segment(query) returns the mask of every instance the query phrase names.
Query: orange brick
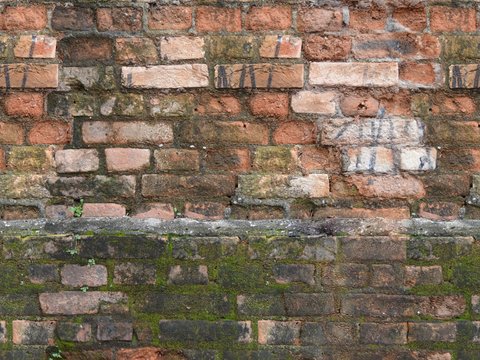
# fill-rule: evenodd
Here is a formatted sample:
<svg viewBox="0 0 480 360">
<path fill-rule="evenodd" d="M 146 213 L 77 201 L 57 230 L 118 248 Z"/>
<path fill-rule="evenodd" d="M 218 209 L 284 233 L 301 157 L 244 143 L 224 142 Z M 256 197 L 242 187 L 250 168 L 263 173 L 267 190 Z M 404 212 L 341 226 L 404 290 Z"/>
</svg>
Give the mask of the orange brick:
<svg viewBox="0 0 480 360">
<path fill-rule="evenodd" d="M 288 116 L 289 110 L 289 95 L 285 93 L 260 93 L 262 94 L 257 94 L 252 97 L 249 104 L 252 114 L 256 116 L 275 117 L 282 118 Z"/>
<path fill-rule="evenodd" d="M 343 16 L 341 10 L 331 10 L 319 8 L 312 8 L 308 7 L 306 8 L 301 8 L 298 12 L 297 18 L 298 30 L 301 32 L 308 32 L 331 31 L 338 31 L 342 29 Z"/>
<path fill-rule="evenodd" d="M 249 10 L 246 17 L 246 30 L 286 30 L 290 28 L 292 23 L 292 17 L 291 8 L 288 6 L 277 6 L 273 7 L 265 6 L 252 6 Z"/>
<path fill-rule="evenodd" d="M 28 139 L 31 144 L 66 144 L 70 142 L 72 134 L 71 129 L 71 124 L 65 122 L 59 121 L 45 121 L 43 122 L 35 123 L 28 135 Z"/>
<path fill-rule="evenodd" d="M 399 68 L 399 74 L 400 80 L 408 82 L 408 83 L 419 87 L 426 86 L 431 86 L 435 84 L 436 80 L 435 68 L 433 64 L 421 64 L 410 62 L 406 63 L 402 63 Z"/>
<path fill-rule="evenodd" d="M 396 8 L 393 13 L 393 17 L 394 21 L 406 30 L 420 32 L 425 29 L 427 24 L 426 11 L 424 7 L 416 7 L 412 8 L 406 7 Z"/>
<path fill-rule="evenodd" d="M 273 139 L 276 144 L 310 144 L 315 143 L 316 139 L 316 127 L 314 123 L 309 122 L 293 121 L 285 122 L 280 124 L 274 132 Z"/>
<path fill-rule="evenodd" d="M 367 31 L 384 30 L 386 25 L 387 17 L 387 13 L 386 9 L 376 8 L 372 8 L 368 9 L 354 9 L 350 11 L 350 28 L 361 31 Z"/>
<path fill-rule="evenodd" d="M 432 31 L 445 32 L 451 32 L 455 31 L 470 32 L 476 31 L 476 11 L 474 8 L 470 8 L 439 6 L 434 6 L 430 8 L 430 26 Z"/>
<path fill-rule="evenodd" d="M 0 144 L 12 144 L 19 145 L 23 143 L 24 139 L 24 131 L 22 126 L 18 124 L 0 122 Z"/>
<path fill-rule="evenodd" d="M 37 118 L 43 116 L 44 106 L 44 98 L 43 94 L 37 93 L 13 93 L 15 94 L 10 94 L 5 97 L 5 111 L 7 115 L 14 116 L 29 117 L 33 117 Z"/>
<path fill-rule="evenodd" d="M 47 10 L 45 6 L 39 5 L 35 6 L 16 6 L 18 7 L 9 6 L 4 10 L 3 14 L 0 14 L 0 27 L 3 23 L 3 30 L 41 30 L 45 28 L 47 24 Z"/>
<path fill-rule="evenodd" d="M 150 7 L 148 15 L 148 27 L 153 30 L 188 30 L 192 25 L 192 7 L 176 6 L 161 6 L 159 7 Z"/>
<path fill-rule="evenodd" d="M 208 6 L 206 6 L 197 8 L 196 23 L 196 27 L 199 32 L 217 32 L 221 31 L 236 32 L 241 31 L 241 14 L 240 9 Z"/>
</svg>

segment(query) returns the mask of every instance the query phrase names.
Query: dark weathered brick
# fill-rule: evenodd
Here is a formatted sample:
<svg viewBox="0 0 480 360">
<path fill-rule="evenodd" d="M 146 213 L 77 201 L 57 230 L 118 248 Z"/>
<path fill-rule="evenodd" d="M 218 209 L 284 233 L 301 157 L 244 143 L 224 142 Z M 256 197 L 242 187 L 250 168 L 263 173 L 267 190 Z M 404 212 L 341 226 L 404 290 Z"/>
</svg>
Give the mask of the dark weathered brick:
<svg viewBox="0 0 480 360">
<path fill-rule="evenodd" d="M 78 242 L 79 256 L 84 258 L 129 259 L 154 259 L 159 257 L 165 252 L 166 242 L 162 239 L 153 237 L 133 235 L 128 235 L 120 237 L 116 236 L 103 236 L 98 236 L 81 238 Z"/>
<path fill-rule="evenodd" d="M 285 316 L 286 314 L 285 304 L 283 296 L 279 295 L 269 294 L 257 294 L 253 295 L 238 295 L 237 298 L 238 313 L 241 315 L 252 316 Z"/>
<path fill-rule="evenodd" d="M 156 276 L 156 264 L 136 263 L 122 263 L 115 265 L 113 282 L 116 284 L 135 285 L 144 285 L 148 284 L 151 285 L 155 284 Z"/>
<path fill-rule="evenodd" d="M 91 340 L 92 332 L 92 328 L 91 324 L 87 323 L 79 323 L 63 322 L 58 323 L 56 332 L 58 337 L 62 340 L 66 341 L 81 342 L 87 342 Z"/>
<path fill-rule="evenodd" d="M 310 264 L 278 264 L 273 267 L 273 274 L 276 282 L 282 284 L 294 282 L 302 282 L 311 285 L 315 284 L 314 276 L 315 270 L 315 266 Z"/>
<path fill-rule="evenodd" d="M 100 318 L 97 322 L 97 332 L 96 336 L 97 340 L 102 341 L 131 341 L 133 336 L 133 326 L 131 321 L 119 320 L 121 321 L 114 320 L 111 318 L 107 317 L 105 318 Z"/>
<path fill-rule="evenodd" d="M 153 313 L 169 315 L 176 314 L 177 316 L 183 314 L 214 314 L 220 316 L 226 316 L 231 310 L 231 299 L 225 294 L 192 295 L 172 294 L 168 294 L 157 292 L 151 292 L 149 293 L 142 293 L 138 298 L 136 305 L 139 311 L 147 313 Z"/>
<path fill-rule="evenodd" d="M 397 237 L 364 237 L 360 238 L 341 238 L 341 244 L 344 256 L 349 260 L 372 260 L 383 261 L 387 260 L 394 261 L 402 261 L 406 259 L 406 244 L 407 238 Z"/>
<path fill-rule="evenodd" d="M 408 324 L 408 341 L 411 342 L 453 342 L 456 340 L 457 330 L 457 326 L 454 322 L 442 323 L 426 323 L 412 322 Z"/>
<path fill-rule="evenodd" d="M 288 293 L 284 295 L 285 299 L 286 312 L 290 316 L 317 316 L 333 314 L 337 312 L 334 302 L 333 294 L 327 293 L 317 293 L 309 294 L 305 293 L 293 294 Z"/>
<path fill-rule="evenodd" d="M 175 285 L 208 285 L 208 270 L 207 266 L 203 265 L 195 266 L 187 266 L 177 265 L 170 268 L 168 278 L 168 282 Z"/>
<path fill-rule="evenodd" d="M 58 266 L 53 264 L 33 264 L 29 266 L 29 278 L 32 283 L 37 284 L 42 284 L 46 282 L 58 282 L 60 279 L 58 270 Z"/>
<path fill-rule="evenodd" d="M 300 338 L 301 321 L 280 321 L 262 320 L 258 322 L 258 340 L 259 344 L 264 345 L 299 345 Z"/>
<path fill-rule="evenodd" d="M 173 254 L 172 252 L 173 258 L 184 260 L 215 260 L 221 258 L 233 256 L 236 254 L 240 241 L 238 237 L 181 237 L 172 239 Z"/>
<path fill-rule="evenodd" d="M 380 344 L 384 345 L 401 344 L 407 344 L 407 323 L 365 323 L 360 325 L 360 342 L 364 344 Z"/>
<path fill-rule="evenodd" d="M 369 270 L 367 266 L 362 264 L 339 264 L 335 265 L 330 265 L 324 268 L 322 272 L 322 284 L 329 286 L 361 287 L 368 285 L 367 284 L 369 277 Z"/>
<path fill-rule="evenodd" d="M 229 320 L 219 321 L 187 320 L 161 320 L 159 324 L 160 333 L 159 337 L 161 341 L 173 341 L 185 343 L 210 342 L 216 342 L 221 341 L 225 344 L 246 343 L 251 342 L 252 331 L 250 321 L 238 322 Z"/>
<path fill-rule="evenodd" d="M 286 238 L 280 237 L 264 238 L 258 237 L 254 237 L 249 240 L 249 251 L 251 259 L 273 259 L 304 260 L 327 261 L 334 261 L 337 251 L 337 242 L 335 238 L 325 237 Z"/>
</svg>

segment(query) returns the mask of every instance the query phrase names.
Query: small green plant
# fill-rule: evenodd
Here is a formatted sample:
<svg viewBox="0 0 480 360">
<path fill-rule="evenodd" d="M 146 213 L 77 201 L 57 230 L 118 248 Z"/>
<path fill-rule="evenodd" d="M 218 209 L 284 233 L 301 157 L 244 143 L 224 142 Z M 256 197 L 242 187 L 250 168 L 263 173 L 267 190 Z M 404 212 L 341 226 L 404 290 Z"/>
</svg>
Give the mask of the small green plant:
<svg viewBox="0 0 480 360">
<path fill-rule="evenodd" d="M 78 204 L 74 205 L 74 206 L 69 208 L 70 211 L 72 212 L 74 217 L 81 217 L 83 213 L 83 209 L 84 201 L 83 199 L 80 199 Z"/>
<path fill-rule="evenodd" d="M 90 267 L 96 265 L 95 259 L 93 258 L 89 258 L 91 259 L 88 259 L 87 265 Z"/>
<path fill-rule="evenodd" d="M 72 256 L 74 256 L 78 254 L 78 249 L 74 248 L 70 249 L 67 249 L 66 252 Z"/>
<path fill-rule="evenodd" d="M 60 349 L 56 347 L 54 347 L 50 349 L 48 360 L 55 360 L 64 359 Z"/>
<path fill-rule="evenodd" d="M 81 291 L 85 293 L 88 291 L 89 287 L 88 286 L 84 286 L 80 288 Z"/>
</svg>

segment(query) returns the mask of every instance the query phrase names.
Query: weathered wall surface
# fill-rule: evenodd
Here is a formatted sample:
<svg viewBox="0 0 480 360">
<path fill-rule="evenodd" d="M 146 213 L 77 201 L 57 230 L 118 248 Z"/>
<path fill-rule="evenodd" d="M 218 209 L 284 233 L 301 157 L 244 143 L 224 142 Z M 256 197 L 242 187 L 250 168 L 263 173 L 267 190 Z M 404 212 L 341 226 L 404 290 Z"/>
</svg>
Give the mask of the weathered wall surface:
<svg viewBox="0 0 480 360">
<path fill-rule="evenodd" d="M 0 223 L 0 359 L 102 359 L 111 360 L 168 359 L 469 360 L 480 359 L 480 224 L 474 220 L 480 213 L 480 128 L 478 120 L 480 43 L 477 1 L 380 0 L 376 1 L 234 1 L 7 1 L 0 1 L 0 220 L 47 218 L 33 221 Z M 196 222 L 183 217 L 217 222 Z"/>
<path fill-rule="evenodd" d="M 215 219 L 322 218 L 330 216 L 451 219 L 477 217 L 478 181 L 474 174 L 480 169 L 479 128 L 477 121 L 478 66 L 477 2 L 467 1 L 225 1 L 81 1 L 70 3 L 43 1 L 1 2 L 0 27 L 0 87 L 4 92 L 0 104 L 0 216 L 4 219 L 72 216 L 68 208 L 84 200 L 83 216 L 183 217 Z"/>
<path fill-rule="evenodd" d="M 0 358 L 29 360 L 48 359 L 160 360 L 276 359 L 355 360 L 425 360 L 478 359 L 480 352 L 480 269 L 479 222 L 441 224 L 423 221 L 339 220 L 332 219 L 313 223 L 289 221 L 250 222 L 242 221 L 201 223 L 181 219 L 170 222 L 134 220 L 74 220 L 51 222 L 0 223 L 2 254 L 0 290 Z"/>
</svg>

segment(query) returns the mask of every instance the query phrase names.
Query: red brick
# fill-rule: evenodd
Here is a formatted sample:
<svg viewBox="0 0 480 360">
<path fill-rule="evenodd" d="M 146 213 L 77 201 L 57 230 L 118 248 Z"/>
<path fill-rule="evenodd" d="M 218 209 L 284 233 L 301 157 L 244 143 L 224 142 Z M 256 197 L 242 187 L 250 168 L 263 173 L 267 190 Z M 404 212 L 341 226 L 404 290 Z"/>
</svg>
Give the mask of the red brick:
<svg viewBox="0 0 480 360">
<path fill-rule="evenodd" d="M 297 18 L 298 30 L 301 32 L 309 32 L 332 31 L 337 31 L 341 30 L 343 21 L 342 11 L 338 10 L 330 10 L 319 8 L 313 8 L 307 7 L 305 8 L 301 8 L 298 12 Z"/>
<path fill-rule="evenodd" d="M 316 127 L 315 123 L 299 121 L 290 121 L 281 123 L 274 132 L 273 139 L 276 144 L 311 144 L 315 143 L 316 139 Z"/>
<path fill-rule="evenodd" d="M 411 8 L 407 7 L 402 7 L 394 9 L 393 14 L 393 18 L 396 23 L 404 29 L 408 31 L 421 32 L 426 28 L 427 23 L 426 12 L 425 7 L 415 7 Z"/>
<path fill-rule="evenodd" d="M 264 63 L 258 64 L 239 64 L 219 65 L 215 66 L 215 77 L 214 81 L 216 88 L 225 89 L 259 89 L 264 88 L 268 89 L 285 88 L 303 88 L 304 82 L 304 64 L 286 64 Z"/>
<path fill-rule="evenodd" d="M 373 97 L 368 94 L 364 96 L 353 94 L 347 95 L 341 100 L 340 105 L 341 110 L 344 116 L 357 116 L 374 117 L 377 115 L 379 107 L 379 101 Z"/>
<path fill-rule="evenodd" d="M 67 123 L 59 121 L 44 121 L 35 124 L 28 134 L 28 140 L 31 144 L 35 145 L 40 144 L 67 144 L 71 141 L 72 137 L 71 130 L 71 125 Z"/>
<path fill-rule="evenodd" d="M 117 148 L 116 148 L 109 148 L 105 149 L 106 161 L 108 171 L 118 172 L 119 171 L 136 171 L 144 169 L 149 167 L 150 163 L 150 150 L 146 149 Z"/>
<path fill-rule="evenodd" d="M 433 32 L 451 32 L 455 31 L 470 32 L 476 31 L 476 11 L 474 8 L 438 6 L 432 6 L 430 9 L 430 27 Z"/>
<path fill-rule="evenodd" d="M 436 79 L 435 69 L 433 64 L 420 64 L 409 62 L 400 64 L 399 74 L 400 80 L 405 81 L 409 84 L 419 87 L 427 86 L 431 86 L 435 85 Z"/>
<path fill-rule="evenodd" d="M 197 150 L 183 149 L 163 149 L 161 150 L 155 150 L 154 154 L 156 165 L 156 169 L 163 171 L 199 171 L 199 154 Z"/>
<path fill-rule="evenodd" d="M 262 94 L 257 94 L 252 97 L 249 104 L 252 114 L 256 116 L 284 118 L 284 117 L 288 116 L 289 108 L 289 95 L 285 93 L 260 93 Z"/>
<path fill-rule="evenodd" d="M 103 265 L 88 265 L 84 266 L 76 265 L 64 265 L 61 270 L 61 283 L 68 286 L 75 287 L 87 286 L 96 287 L 104 285 L 107 285 L 107 268 Z"/>
<path fill-rule="evenodd" d="M 151 6 L 149 9 L 148 20 L 148 27 L 153 30 L 188 30 L 192 25 L 192 7 L 176 6 L 161 6 L 155 7 Z"/>
<path fill-rule="evenodd" d="M 21 30 L 41 30 L 45 28 L 47 24 L 47 10 L 45 6 L 39 5 L 34 6 L 16 6 L 18 7 L 9 6 L 4 10 L 3 14 L 0 14 L 0 29 L 3 23 L 3 30 L 12 30 L 16 31 Z"/>
<path fill-rule="evenodd" d="M 94 13 L 93 9 L 84 7 L 68 7 L 56 6 L 53 12 L 51 23 L 54 30 L 74 30 L 78 31 L 87 30 L 92 30 L 94 27 Z"/>
<path fill-rule="evenodd" d="M 6 114 L 11 116 L 32 117 L 37 118 L 42 116 L 44 111 L 44 98 L 43 94 L 39 93 L 14 93 L 12 94 L 8 94 L 5 98 L 5 110 Z"/>
<path fill-rule="evenodd" d="M 476 110 L 476 105 L 474 101 L 471 97 L 463 95 L 457 96 L 446 96 L 441 93 L 433 95 L 431 108 L 432 114 L 437 115 L 461 115 L 465 114 L 472 115 Z"/>
<path fill-rule="evenodd" d="M 411 176 L 401 176 L 397 175 L 391 176 L 367 176 L 355 175 L 350 178 L 351 183 L 357 187 L 359 194 L 365 197 L 392 198 L 421 198 L 425 196 L 426 192 L 423 183 L 419 180 Z"/>
<path fill-rule="evenodd" d="M 364 31 L 384 30 L 386 25 L 387 15 L 386 9 L 378 8 L 370 8 L 368 9 L 352 9 L 350 12 L 350 28 L 355 30 Z"/>
<path fill-rule="evenodd" d="M 110 203 L 86 203 L 83 207 L 82 217 L 122 217 L 126 216 L 126 208 L 122 205 Z"/>
<path fill-rule="evenodd" d="M 326 115 L 335 115 L 336 111 L 336 102 L 337 94 L 336 92 L 328 91 L 320 92 L 308 91 L 304 90 L 297 93 L 292 96 L 291 106 L 293 111 L 297 113 L 311 113 Z"/>
<path fill-rule="evenodd" d="M 7 88 L 7 79 L 5 74 L 8 74 L 8 87 L 12 89 L 21 89 L 46 88 L 57 88 L 58 84 L 58 72 L 59 64 L 20 64 L 8 64 L 3 67 L 3 71 L 0 75 L 0 88 Z"/>
<path fill-rule="evenodd" d="M 354 38 L 352 52 L 355 57 L 359 59 L 382 58 L 417 59 L 436 59 L 440 56 L 441 46 L 439 39 L 435 36 L 428 34 L 424 34 L 420 35 L 407 33 L 386 33 L 388 34 L 360 35 Z"/>
<path fill-rule="evenodd" d="M 305 57 L 309 60 L 342 60 L 347 58 L 350 53 L 352 45 L 352 41 L 350 37 L 342 36 L 311 35 L 306 38 L 304 48 Z"/>
<path fill-rule="evenodd" d="M 412 113 L 411 108 L 411 96 L 409 92 L 405 90 L 401 90 L 397 93 L 386 93 L 381 97 L 379 98 L 381 106 L 385 109 L 387 114 L 392 115 L 407 116 L 411 116 Z"/>
<path fill-rule="evenodd" d="M 196 113 L 202 115 L 238 115 L 241 111 L 241 105 L 239 101 L 236 97 L 227 95 L 219 96 L 215 96 L 208 94 L 204 94 L 200 96 L 198 105 L 195 109 Z"/>
<path fill-rule="evenodd" d="M 79 36 L 75 37 L 69 37 L 62 39 L 59 43 L 59 58 L 66 62 L 75 63 L 85 61 L 101 61 L 105 62 L 112 59 L 112 39 L 104 37 L 94 36 Z"/>
<path fill-rule="evenodd" d="M 62 291 L 64 292 L 52 293 L 41 293 L 39 296 L 39 300 L 42 312 L 47 315 L 68 315 L 91 314 L 96 314 L 99 312 L 101 304 L 116 304 L 124 302 L 127 300 L 127 296 L 120 292 L 88 291 L 90 292 L 72 291 Z"/>
<path fill-rule="evenodd" d="M 15 46 L 14 51 L 15 57 L 26 58 L 55 58 L 56 52 L 56 38 L 43 35 L 22 35 L 19 39 Z"/>
<path fill-rule="evenodd" d="M 205 160 L 205 165 L 208 170 L 215 171 L 224 171 L 245 172 L 249 171 L 251 167 L 250 158 L 250 154 L 248 149 L 208 149 Z"/>
<path fill-rule="evenodd" d="M 252 6 L 247 13 L 245 26 L 247 30 L 286 30 L 290 28 L 292 23 L 292 14 L 290 6 L 277 6 L 273 7 L 265 6 Z"/>
<path fill-rule="evenodd" d="M 138 209 L 132 217 L 135 218 L 145 219 L 149 218 L 153 218 L 166 220 L 170 220 L 174 219 L 174 209 L 171 204 L 157 203 L 147 203 L 142 205 L 142 207 Z"/>
<path fill-rule="evenodd" d="M 332 147 L 326 147 L 302 146 L 297 151 L 297 156 L 301 169 L 307 173 L 319 171 L 324 171 L 331 172 L 335 173 L 340 171 L 340 155 L 339 150 Z"/>
<path fill-rule="evenodd" d="M 201 220 L 219 220 L 223 219 L 226 207 L 225 204 L 213 202 L 207 202 L 195 203 L 187 202 L 185 205 L 185 209 L 184 213 L 185 217 L 190 218 Z"/>
<path fill-rule="evenodd" d="M 455 220 L 459 218 L 461 209 L 461 205 L 457 203 L 448 202 L 444 202 L 429 200 L 428 202 L 424 202 L 420 204 L 418 216 L 436 221 L 450 221 Z"/>
<path fill-rule="evenodd" d="M 0 122 L 0 144 L 10 144 L 19 145 L 23 143 L 24 139 L 24 131 L 22 126 L 18 124 L 10 123 Z"/>
<path fill-rule="evenodd" d="M 286 35 L 267 35 L 262 42 L 260 49 L 260 56 L 267 58 L 300 58 L 301 54 L 302 44 L 302 38 Z"/>
<path fill-rule="evenodd" d="M 142 29 L 142 18 L 143 14 L 142 9 L 130 7 L 116 7 L 114 8 L 103 8 L 97 9 L 97 27 L 99 31 L 138 31 Z"/>
<path fill-rule="evenodd" d="M 220 32 L 218 31 L 236 32 L 241 31 L 241 13 L 240 9 L 234 8 L 205 6 L 197 8 L 196 21 L 196 30 L 202 32 Z"/>
</svg>

